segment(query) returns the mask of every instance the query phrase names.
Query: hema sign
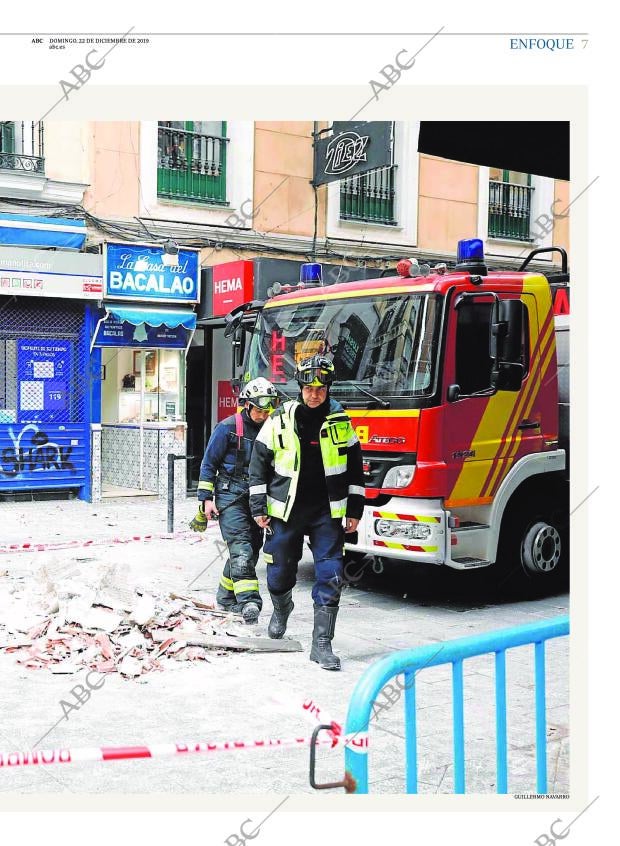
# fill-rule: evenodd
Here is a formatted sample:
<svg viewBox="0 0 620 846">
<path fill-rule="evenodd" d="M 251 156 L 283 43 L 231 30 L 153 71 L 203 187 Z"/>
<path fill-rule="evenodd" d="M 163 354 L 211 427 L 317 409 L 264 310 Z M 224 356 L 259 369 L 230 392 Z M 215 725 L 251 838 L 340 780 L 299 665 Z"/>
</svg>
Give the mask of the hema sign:
<svg viewBox="0 0 620 846">
<path fill-rule="evenodd" d="M 199 303 L 199 251 L 187 248 L 179 248 L 177 263 L 171 266 L 163 263 L 163 246 L 109 243 L 105 243 L 104 256 L 104 296 L 109 299 L 128 300 L 139 300 L 143 302 Z"/>
</svg>

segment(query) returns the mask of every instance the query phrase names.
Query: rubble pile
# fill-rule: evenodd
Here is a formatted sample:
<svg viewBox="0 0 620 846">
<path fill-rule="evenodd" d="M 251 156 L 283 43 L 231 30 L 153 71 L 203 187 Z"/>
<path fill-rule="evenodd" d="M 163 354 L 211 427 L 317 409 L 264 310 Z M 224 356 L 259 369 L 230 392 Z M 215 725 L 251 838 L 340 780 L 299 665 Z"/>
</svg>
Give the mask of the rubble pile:
<svg viewBox="0 0 620 846">
<path fill-rule="evenodd" d="M 229 650 L 252 650 L 259 638 L 251 638 L 241 616 L 216 610 L 215 598 L 209 595 L 195 596 L 193 590 L 185 595 L 160 587 L 157 593 L 128 583 L 126 564 L 93 564 L 81 568 L 77 561 L 51 562 L 41 567 L 37 573 L 10 577 L 5 573 L 0 581 L 0 651 L 14 654 L 18 663 L 29 669 L 46 669 L 54 673 L 74 673 L 85 667 L 100 673 L 117 673 L 126 678 L 136 678 L 154 670 L 161 670 L 184 661 L 209 660 L 208 656 L 229 654 Z"/>
</svg>

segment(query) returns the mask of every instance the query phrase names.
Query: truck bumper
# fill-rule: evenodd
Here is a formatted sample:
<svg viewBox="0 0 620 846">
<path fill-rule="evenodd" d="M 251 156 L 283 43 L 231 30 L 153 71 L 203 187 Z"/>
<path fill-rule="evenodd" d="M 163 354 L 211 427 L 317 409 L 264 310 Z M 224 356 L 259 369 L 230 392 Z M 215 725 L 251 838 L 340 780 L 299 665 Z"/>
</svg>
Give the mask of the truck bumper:
<svg viewBox="0 0 620 846">
<path fill-rule="evenodd" d="M 422 563 L 443 564 L 446 560 L 447 538 L 447 516 L 440 500 L 422 499 L 413 499 L 394 497 L 386 504 L 381 506 L 366 505 L 363 516 L 358 527 L 358 544 L 345 543 L 345 549 L 350 551 Z"/>
</svg>

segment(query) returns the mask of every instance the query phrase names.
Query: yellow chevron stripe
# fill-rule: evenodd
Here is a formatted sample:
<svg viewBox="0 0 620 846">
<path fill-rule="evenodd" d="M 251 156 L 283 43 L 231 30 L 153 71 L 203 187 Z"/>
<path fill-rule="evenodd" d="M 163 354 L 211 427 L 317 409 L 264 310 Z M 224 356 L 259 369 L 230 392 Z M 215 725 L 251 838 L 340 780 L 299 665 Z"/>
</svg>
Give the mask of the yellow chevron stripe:
<svg viewBox="0 0 620 846">
<path fill-rule="evenodd" d="M 514 430 L 512 434 L 507 436 L 498 454 L 498 459 L 482 492 L 486 494 L 492 493 L 508 463 L 512 461 L 522 439 L 522 433 L 516 428 L 519 419 L 527 417 L 538 395 L 543 375 L 547 371 L 554 349 L 552 341 L 554 330 L 553 320 L 551 320 L 548 329 L 535 357 L 535 362 L 531 362 L 531 378 L 529 382 L 528 389 L 524 391 L 517 408 L 514 419 Z M 545 356 L 541 364 L 541 355 Z"/>
</svg>

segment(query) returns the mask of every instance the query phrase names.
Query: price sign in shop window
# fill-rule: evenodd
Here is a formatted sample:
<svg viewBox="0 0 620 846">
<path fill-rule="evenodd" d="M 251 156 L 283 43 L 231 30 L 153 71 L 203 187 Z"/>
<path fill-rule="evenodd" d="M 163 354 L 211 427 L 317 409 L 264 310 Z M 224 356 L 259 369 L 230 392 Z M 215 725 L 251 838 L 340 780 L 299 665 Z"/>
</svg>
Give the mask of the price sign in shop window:
<svg viewBox="0 0 620 846">
<path fill-rule="evenodd" d="M 18 422 L 49 422 L 65 419 L 68 409 L 68 397 L 71 374 L 71 345 L 70 341 L 41 339 L 20 339 L 17 343 L 18 401 Z"/>
</svg>

